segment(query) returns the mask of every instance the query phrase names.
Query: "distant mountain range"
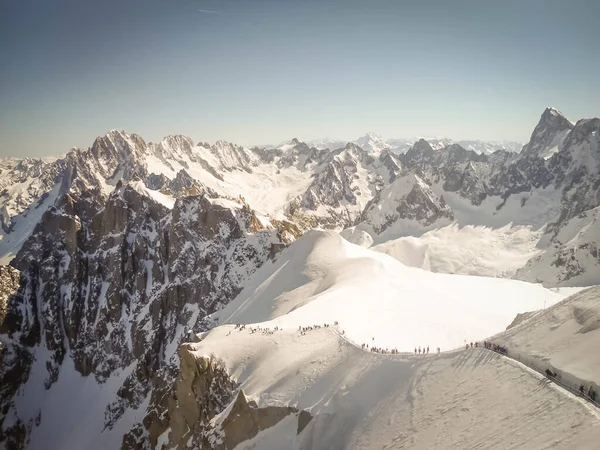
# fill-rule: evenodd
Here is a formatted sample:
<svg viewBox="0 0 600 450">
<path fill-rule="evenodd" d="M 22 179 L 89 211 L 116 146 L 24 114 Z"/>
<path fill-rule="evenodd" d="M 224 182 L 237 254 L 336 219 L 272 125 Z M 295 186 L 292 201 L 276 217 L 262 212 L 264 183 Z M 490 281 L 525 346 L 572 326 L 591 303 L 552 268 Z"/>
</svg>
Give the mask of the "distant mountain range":
<svg viewBox="0 0 600 450">
<path fill-rule="evenodd" d="M 173 389 L 179 373 L 178 347 L 196 334 L 214 328 L 213 314 L 242 295 L 257 272 L 259 279 L 278 279 L 271 271 L 281 251 L 312 229 L 327 229 L 341 256 L 353 251 L 336 235 L 363 246 L 390 244 L 450 226 L 467 227 L 460 237 L 467 239 L 472 226 L 494 228 L 522 226 L 528 239 L 534 237 L 532 257 L 503 275 L 556 287 L 600 284 L 600 119 L 582 119 L 573 124 L 554 108 L 545 109 L 526 146 L 516 145 L 419 139 L 415 141 L 385 140 L 370 133 L 353 142 L 304 142 L 294 139 L 274 147 L 248 148 L 224 141 L 196 143 L 186 136 L 169 136 L 157 143 L 148 143 L 139 135 L 113 130 L 95 140 L 88 149 L 73 149 L 60 159 L 0 159 L 0 261 L 10 267 L 1 267 L 0 336 L 3 347 L 0 362 L 0 447 L 23 448 L 30 440 L 45 448 L 55 448 L 44 440 L 61 423 L 63 411 L 74 411 L 68 420 L 82 420 L 75 411 L 86 411 L 86 439 L 109 448 L 156 448 L 159 437 L 172 428 L 184 434 L 183 425 L 170 420 L 187 414 L 184 396 Z M 296 248 L 306 249 L 307 267 L 284 266 L 302 280 L 323 269 L 309 240 Z M 339 278 L 325 278 L 307 288 L 293 284 L 298 299 L 308 292 L 326 292 Z M 205 403 L 212 414 L 232 399 L 216 389 Z M 75 391 L 66 404 L 64 391 L 78 386 L 97 401 L 88 407 L 88 398 Z M 499 250 L 493 249 L 479 257 L 493 260 Z M 418 267 L 429 268 L 425 249 Z M 377 259 L 372 270 L 385 267 L 385 259 Z M 264 297 L 283 295 L 273 287 Z M 457 244 L 447 258 L 456 258 Z"/>
<path fill-rule="evenodd" d="M 433 148 L 438 149 L 443 148 L 454 143 L 458 144 L 468 150 L 471 150 L 477 153 L 488 155 L 498 150 L 507 150 L 513 152 L 520 152 L 524 143 L 512 141 L 498 141 L 464 140 L 456 141 L 446 138 L 425 138 Z M 378 135 L 370 132 L 351 142 L 369 152 L 378 152 L 388 149 L 396 153 L 404 153 L 410 149 L 414 143 L 423 138 L 421 137 L 405 138 L 395 138 L 385 139 Z M 307 143 L 319 149 L 334 149 L 343 147 L 348 141 L 334 140 L 325 138 L 311 141 Z"/>
</svg>

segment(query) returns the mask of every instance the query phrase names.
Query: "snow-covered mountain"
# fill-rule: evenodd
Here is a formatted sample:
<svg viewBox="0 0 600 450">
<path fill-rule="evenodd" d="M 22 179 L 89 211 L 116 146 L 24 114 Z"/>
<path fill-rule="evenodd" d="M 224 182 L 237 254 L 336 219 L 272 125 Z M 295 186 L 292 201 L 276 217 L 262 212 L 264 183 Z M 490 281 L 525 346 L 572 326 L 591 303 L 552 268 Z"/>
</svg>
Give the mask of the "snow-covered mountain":
<svg viewBox="0 0 600 450">
<path fill-rule="evenodd" d="M 157 440 L 167 449 L 189 445 L 196 448 L 308 448 L 372 449 L 395 445 L 417 448 L 454 448 L 457 442 L 486 442 L 487 448 L 505 448 L 505 435 L 494 428 L 472 426 L 482 420 L 494 422 L 507 407 L 511 411 L 500 426 L 513 429 L 515 447 L 542 448 L 550 442 L 561 448 L 589 448 L 600 435 L 596 415 L 577 400 L 548 388 L 539 391 L 540 378 L 484 349 L 464 349 L 464 341 L 478 340 L 502 330 L 518 310 L 537 309 L 557 303 L 565 293 L 557 293 L 529 284 L 507 280 L 437 274 L 406 267 L 389 257 L 348 244 L 332 233 L 312 232 L 297 241 L 276 260 L 258 271 L 238 298 L 213 316 L 221 325 L 181 348 L 182 374 L 178 381 L 172 423 Z M 223 386 L 227 383 L 209 369 L 217 363 L 238 385 L 230 390 L 228 406 L 207 411 L 191 410 L 185 393 L 195 392 L 200 384 Z M 580 369 L 593 369 L 598 363 L 598 357 L 580 359 Z M 583 426 L 573 433 L 570 419 L 556 410 L 576 415 Z M 597 335 L 577 338 L 582 349 L 590 349 Z M 587 370 L 586 383 L 599 381 L 595 372 Z M 411 354 L 415 348 L 430 348 L 429 355 Z M 562 332 L 563 339 L 573 339 L 575 330 Z M 577 297 L 567 300 L 576 309 L 582 301 Z M 435 357 L 435 347 L 451 350 Z M 568 365 L 556 364 L 555 370 L 572 370 Z M 555 326 L 569 322 L 557 317 Z M 443 414 L 458 408 L 457 414 Z M 544 414 L 536 414 L 543 404 Z"/>
<path fill-rule="evenodd" d="M 493 141 L 471 140 L 461 140 L 454 142 L 457 144 L 468 150 L 481 154 L 489 155 L 499 150 L 505 150 L 511 152 L 520 152 L 523 147 L 523 143 L 514 141 Z"/>
<path fill-rule="evenodd" d="M 285 359 L 281 374 L 270 379 L 255 367 L 276 345 L 318 362 L 337 345 L 368 368 L 369 357 L 347 342 L 347 338 L 406 350 L 425 341 L 447 348 L 503 330 L 518 313 L 556 302 L 564 296 L 525 281 L 552 286 L 580 286 L 600 283 L 597 228 L 600 203 L 600 119 L 585 119 L 572 124 L 554 108 L 548 108 L 520 154 L 504 149 L 489 154 L 445 140 L 417 140 L 404 152 L 371 133 L 357 142 L 328 147 L 294 139 L 271 148 L 248 148 L 227 142 L 196 143 L 186 136 L 169 136 L 156 143 L 146 143 L 141 136 L 115 130 L 97 138 L 89 149 L 74 149 L 58 159 L 0 159 L 0 250 L 2 290 L 0 294 L 0 412 L 0 445 L 9 448 L 160 448 L 160 444 L 192 441 L 219 447 L 251 438 L 236 429 L 232 408 L 254 416 L 261 431 L 287 420 L 327 447 L 331 441 L 321 431 L 344 400 L 336 395 L 331 407 L 304 412 L 315 391 L 302 398 L 286 388 L 288 370 L 299 370 L 300 379 L 309 378 L 311 364 L 302 356 L 295 362 Z M 268 321 L 285 331 L 248 349 L 249 336 L 232 327 L 213 328 L 222 322 L 251 324 Z M 310 334 L 323 339 L 323 347 L 295 347 L 297 326 L 337 321 L 346 333 L 342 338 L 332 328 Z M 426 327 L 419 320 L 436 308 L 455 321 L 443 325 L 432 318 Z M 214 328 L 204 344 L 179 347 L 181 343 Z M 403 325 L 406 334 L 390 333 L 404 315 L 422 331 Z M 381 317 L 361 312 L 366 307 L 390 312 L 385 327 Z M 495 280 L 467 275 L 514 277 L 526 281 Z M 366 406 L 358 416 L 338 420 L 364 420 L 371 408 Z M 405 370 L 405 363 L 391 362 L 387 370 Z M 347 370 L 346 366 L 319 364 L 325 370 Z M 341 377 L 339 383 L 360 383 L 361 379 Z M 370 317 L 385 335 L 366 325 Z M 252 385 L 255 376 L 265 380 L 265 386 Z M 426 301 L 415 293 L 427 286 Z M 497 301 L 489 301 L 488 291 L 497 291 Z M 290 390 L 303 387 L 290 378 Z M 241 382 L 249 398 L 236 389 Z M 283 387 L 272 390 L 269 379 Z M 350 323 L 352 317 L 361 317 L 361 323 Z M 413 307 L 420 300 L 424 309 Z"/>
<path fill-rule="evenodd" d="M 512 141 L 459 140 L 455 141 L 448 138 L 439 138 L 433 137 L 425 138 L 421 137 L 401 138 L 384 138 L 374 133 L 370 132 L 365 135 L 351 142 L 359 146 L 369 152 L 378 152 L 388 149 L 394 153 L 401 154 L 409 150 L 413 144 L 421 139 L 426 139 L 434 149 L 440 149 L 453 144 L 457 144 L 468 150 L 474 151 L 475 153 L 489 155 L 499 150 L 505 150 L 511 152 L 520 152 L 524 144 L 520 142 Z M 309 145 L 313 146 L 321 150 L 326 149 L 332 150 L 343 147 L 348 141 L 325 138 L 310 141 Z"/>
<path fill-rule="evenodd" d="M 389 148 L 387 144 L 383 138 L 375 133 L 370 132 L 365 135 L 357 139 L 355 143 L 364 150 L 370 153 L 378 153 Z"/>
</svg>

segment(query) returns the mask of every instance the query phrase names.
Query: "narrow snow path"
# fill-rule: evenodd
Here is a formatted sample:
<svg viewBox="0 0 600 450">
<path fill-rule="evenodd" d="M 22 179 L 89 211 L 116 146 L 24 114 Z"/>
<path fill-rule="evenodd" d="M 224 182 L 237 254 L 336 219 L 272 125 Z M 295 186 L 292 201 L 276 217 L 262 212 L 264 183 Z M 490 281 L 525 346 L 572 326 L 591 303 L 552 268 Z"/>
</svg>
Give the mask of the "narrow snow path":
<svg viewBox="0 0 600 450">
<path fill-rule="evenodd" d="M 350 339 L 346 337 L 344 333 L 340 331 L 339 327 L 333 327 L 332 330 L 343 340 L 360 350 L 384 357 L 390 357 L 413 358 L 419 361 L 425 359 L 442 355 L 457 355 L 464 351 L 471 351 L 480 349 L 492 352 L 501 356 L 532 374 L 536 378 L 543 381 L 546 381 L 560 392 L 585 406 L 600 420 L 600 403 L 593 402 L 586 395 L 585 399 L 578 395 L 576 387 L 557 380 L 551 380 L 546 377 L 542 368 L 524 362 L 517 357 L 506 354 L 502 354 L 493 350 L 481 346 L 468 348 L 462 347 L 450 350 L 422 354 L 406 352 L 400 352 L 392 353 L 388 351 L 384 353 L 380 352 L 373 352 L 367 347 L 363 347 Z"/>
<path fill-rule="evenodd" d="M 230 325 L 223 325 L 205 334 L 202 341 L 192 344 L 198 354 L 215 356 L 223 361 L 228 371 L 250 398 L 262 407 L 269 405 L 288 405 L 309 411 L 314 418 L 303 432 L 289 441 L 289 433 L 275 429 L 260 438 L 260 448 L 331 448 L 360 450 L 406 448 L 421 450 L 429 449 L 472 448 L 495 450 L 530 448 L 593 449 L 600 438 L 600 419 L 590 408 L 529 370 L 497 353 L 478 348 L 417 356 L 409 353 L 381 354 L 364 351 L 333 327 L 321 327 L 303 334 L 294 329 L 250 333 L 248 325 L 242 332 Z M 242 444 L 239 449 L 252 448 Z"/>
</svg>

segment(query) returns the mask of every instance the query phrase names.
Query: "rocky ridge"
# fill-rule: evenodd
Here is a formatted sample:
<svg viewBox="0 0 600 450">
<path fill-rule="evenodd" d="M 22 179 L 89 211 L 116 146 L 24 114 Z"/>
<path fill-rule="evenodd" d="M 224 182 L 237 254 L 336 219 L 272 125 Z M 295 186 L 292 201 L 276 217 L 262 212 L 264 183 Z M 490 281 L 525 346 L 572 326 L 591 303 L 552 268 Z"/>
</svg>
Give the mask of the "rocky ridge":
<svg viewBox="0 0 600 450">
<path fill-rule="evenodd" d="M 175 416 L 172 406 L 178 362 L 176 350 L 189 331 L 200 332 L 215 326 L 204 318 L 237 296 L 251 274 L 307 229 L 318 227 L 340 230 L 350 227 L 370 237 L 370 243 L 393 236 L 419 233 L 460 219 L 457 201 L 497 218 L 504 213 L 508 224 L 510 207 L 519 212 L 531 207 L 540 193 L 549 196 L 552 207 L 544 211 L 546 233 L 540 244 L 545 250 L 517 273 L 518 278 L 554 284 L 598 282 L 597 210 L 600 204 L 600 119 L 585 119 L 572 124 L 553 108 L 546 110 L 521 154 L 501 150 L 487 156 L 451 143 L 441 148 L 421 139 L 402 156 L 388 150 L 372 153 L 352 143 L 333 150 L 319 149 L 295 139 L 276 149 L 249 149 L 221 141 L 211 145 L 180 136 L 169 136 L 157 144 L 147 143 L 139 136 L 113 130 L 85 150 L 75 149 L 53 163 L 40 160 L 3 161 L 0 197 L 3 231 L 0 253 L 13 261 L 0 275 L 7 287 L 5 314 L 1 329 L 2 355 L 0 402 L 2 435 L 6 448 L 24 448 L 35 428 L 45 424 L 36 403 L 17 400 L 30 397 L 33 370 L 41 377 L 42 389 L 50 390 L 65 377 L 68 366 L 102 386 L 115 386 L 114 397 L 104 406 L 104 432 L 120 434 L 122 448 L 152 448 Z M 262 193 L 285 182 L 295 185 L 278 215 L 263 214 Z M 238 393 L 223 376 L 225 390 L 210 410 L 216 415 Z M 197 435 L 199 446 L 206 439 L 218 439 L 216 428 L 208 428 Z M 249 179 L 260 179 L 259 188 L 240 188 Z M 133 411 L 142 411 L 142 420 L 133 419 Z M 259 414 L 250 406 L 248 418 Z"/>
</svg>

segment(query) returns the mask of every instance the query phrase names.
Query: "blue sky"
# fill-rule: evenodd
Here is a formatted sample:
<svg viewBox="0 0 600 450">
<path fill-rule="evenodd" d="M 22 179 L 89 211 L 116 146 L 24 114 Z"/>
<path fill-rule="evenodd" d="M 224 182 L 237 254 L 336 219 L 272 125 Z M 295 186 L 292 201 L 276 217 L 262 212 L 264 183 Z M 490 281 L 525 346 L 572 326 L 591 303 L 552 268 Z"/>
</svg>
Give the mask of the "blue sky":
<svg viewBox="0 0 600 450">
<path fill-rule="evenodd" d="M 95 137 L 115 128 L 137 133 L 150 142 L 169 134 L 185 134 L 203 142 L 224 139 L 243 144 L 275 143 L 295 136 L 305 140 L 323 137 L 354 139 L 370 130 L 388 137 L 441 136 L 459 139 L 527 140 L 545 106 L 556 106 L 572 120 L 599 115 L 600 33 L 600 2 L 594 1 L 384 1 L 313 1 L 151 0 L 55 1 L 0 0 L 0 155 L 33 156 L 63 153 L 73 146 L 88 147 Z"/>
</svg>

